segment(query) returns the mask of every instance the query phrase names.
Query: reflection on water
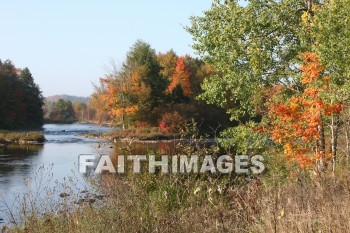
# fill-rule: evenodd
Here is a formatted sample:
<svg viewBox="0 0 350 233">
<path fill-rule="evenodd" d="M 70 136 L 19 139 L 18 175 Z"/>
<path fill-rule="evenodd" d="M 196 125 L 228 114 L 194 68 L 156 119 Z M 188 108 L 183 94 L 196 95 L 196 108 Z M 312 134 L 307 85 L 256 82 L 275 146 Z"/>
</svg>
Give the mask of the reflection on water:
<svg viewBox="0 0 350 233">
<path fill-rule="evenodd" d="M 40 153 L 43 147 L 42 145 L 32 145 L 28 146 L 24 145 L 8 145 L 10 146 L 0 148 L 0 194 L 8 205 L 12 196 L 13 197 L 14 190 L 19 186 L 21 186 L 21 182 L 29 175 L 32 169 L 32 165 L 31 161 Z M 0 214 L 0 223 L 4 223 L 6 217 Z"/>
<path fill-rule="evenodd" d="M 0 186 L 2 190 L 10 181 L 14 174 L 21 174 L 28 175 L 31 166 L 30 161 L 34 160 L 34 157 L 38 155 L 43 148 L 43 145 L 8 145 L 10 146 L 0 148 L 0 165 L 1 169 L 0 176 Z"/>
<path fill-rule="evenodd" d="M 24 178 L 28 176 L 31 171 L 32 163 L 36 156 L 40 153 L 43 148 L 43 145 L 32 145 L 28 146 L 22 145 L 11 145 L 6 147 L 0 148 L 0 169 L 1 167 L 0 176 L 0 189 L 2 192 L 6 191 L 8 192 L 12 187 L 16 186 L 19 179 L 17 178 Z"/>
</svg>

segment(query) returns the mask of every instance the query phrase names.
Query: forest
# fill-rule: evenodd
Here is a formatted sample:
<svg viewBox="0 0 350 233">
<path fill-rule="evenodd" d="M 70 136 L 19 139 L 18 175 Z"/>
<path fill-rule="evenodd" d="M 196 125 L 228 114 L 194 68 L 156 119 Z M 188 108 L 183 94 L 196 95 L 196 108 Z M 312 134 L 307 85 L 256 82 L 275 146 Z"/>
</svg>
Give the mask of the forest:
<svg viewBox="0 0 350 233">
<path fill-rule="evenodd" d="M 198 58 L 194 58 L 188 55 L 179 56 L 172 50 L 162 53 L 158 53 L 145 41 L 137 40 L 126 55 L 126 59 L 123 63 L 119 65 L 113 62 L 108 66 L 107 73 L 104 77 L 100 78 L 100 83 L 95 85 L 95 92 L 92 96 L 91 104 L 96 110 L 96 114 L 108 113 L 108 115 L 115 125 L 121 125 L 123 130 L 134 127 L 158 127 L 161 132 L 178 132 L 185 123 L 192 119 L 201 125 L 200 131 L 213 135 L 213 129 L 218 128 L 223 128 L 234 123 L 229 121 L 229 116 L 224 109 L 197 98 L 202 92 L 201 85 L 205 79 L 209 78 L 217 73 L 214 67 L 204 62 Z"/>
<path fill-rule="evenodd" d="M 8 60 L 4 61 L 0 61 L 0 129 L 37 129 L 41 127 L 43 123 L 43 110 L 42 108 L 44 101 L 40 88 L 35 82 L 29 69 L 27 68 L 22 69 L 16 68 L 12 62 Z"/>
</svg>

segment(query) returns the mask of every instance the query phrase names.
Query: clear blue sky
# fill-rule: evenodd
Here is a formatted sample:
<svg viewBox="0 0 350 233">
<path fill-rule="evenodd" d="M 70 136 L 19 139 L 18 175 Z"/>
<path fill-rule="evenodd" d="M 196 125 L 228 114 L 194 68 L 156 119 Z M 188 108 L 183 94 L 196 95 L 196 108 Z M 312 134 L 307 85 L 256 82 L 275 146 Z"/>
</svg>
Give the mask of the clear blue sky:
<svg viewBox="0 0 350 233">
<path fill-rule="evenodd" d="M 189 17 L 193 15 L 202 15 L 202 11 L 210 9 L 212 0 L 128 0 L 124 1 L 116 0 L 0 0 L 0 11 L 1 32 L 0 43 L 0 60 L 11 59 L 18 68 L 29 67 L 36 81 L 40 86 L 45 96 L 57 94 L 67 94 L 83 96 L 89 96 L 93 90 L 91 82 L 96 82 L 105 73 L 104 66 L 113 58 L 119 62 L 123 61 L 126 53 L 130 47 L 138 38 L 150 43 L 157 52 L 164 52 L 172 48 L 179 54 L 193 54 L 191 37 L 182 27 L 189 24 Z"/>
</svg>

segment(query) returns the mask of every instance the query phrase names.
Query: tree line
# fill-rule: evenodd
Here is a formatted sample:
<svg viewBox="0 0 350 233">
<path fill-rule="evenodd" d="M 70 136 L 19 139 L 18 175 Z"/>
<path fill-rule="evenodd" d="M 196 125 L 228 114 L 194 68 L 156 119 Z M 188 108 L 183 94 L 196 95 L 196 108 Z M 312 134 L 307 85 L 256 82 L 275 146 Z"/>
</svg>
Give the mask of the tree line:
<svg viewBox="0 0 350 233">
<path fill-rule="evenodd" d="M 43 97 L 40 88 L 34 81 L 32 74 L 28 68 L 20 69 L 15 67 L 15 66 L 10 60 L 0 61 L 0 129 L 34 129 L 42 126 L 43 122 L 43 112 L 42 108 L 43 102 Z"/>
<path fill-rule="evenodd" d="M 44 111 L 44 119 L 46 123 L 72 123 L 76 122 L 95 123 L 101 124 L 102 123 L 106 123 L 110 122 L 110 118 L 107 113 L 103 112 L 97 110 L 95 106 L 90 103 L 90 101 L 85 102 L 80 102 L 78 97 L 76 97 L 76 101 L 72 101 L 66 98 L 59 98 L 53 101 L 46 99 L 43 107 Z"/>
<path fill-rule="evenodd" d="M 200 59 L 189 56 L 190 55 L 179 56 L 172 50 L 162 53 L 158 53 L 146 42 L 138 40 L 130 49 L 126 56 L 126 60 L 120 65 L 113 62 L 108 68 L 105 76 L 100 79 L 100 83 L 95 85 L 95 92 L 92 96 L 92 103 L 101 111 L 107 112 L 115 124 L 121 125 L 124 129 L 136 125 L 158 126 L 165 131 L 175 131 L 188 120 L 193 118 L 202 125 L 203 130 L 208 130 L 216 127 L 220 124 L 224 125 L 229 123 L 228 115 L 223 110 L 216 106 L 204 102 L 196 98 L 202 91 L 200 86 L 204 79 L 208 78 L 216 73 L 214 67 L 205 63 Z"/>
</svg>

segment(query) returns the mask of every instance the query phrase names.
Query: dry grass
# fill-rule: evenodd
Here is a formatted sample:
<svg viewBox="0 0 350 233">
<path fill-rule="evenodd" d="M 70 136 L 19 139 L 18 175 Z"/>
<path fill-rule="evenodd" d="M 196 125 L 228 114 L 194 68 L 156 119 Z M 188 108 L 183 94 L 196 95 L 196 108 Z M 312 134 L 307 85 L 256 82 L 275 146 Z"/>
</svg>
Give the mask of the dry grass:
<svg viewBox="0 0 350 233">
<path fill-rule="evenodd" d="M 343 171 L 335 177 L 331 175 L 311 179 L 304 175 L 286 179 L 279 177 L 262 177 L 247 181 L 239 177 L 229 179 L 228 177 L 169 175 L 152 175 L 148 174 L 119 176 L 105 175 L 101 177 L 103 186 L 99 187 L 109 196 L 108 201 L 98 208 L 91 205 L 76 206 L 74 212 L 46 213 L 44 217 L 30 216 L 24 225 L 15 226 L 8 232 L 289 232 L 350 232 L 350 177 L 348 171 Z"/>
<path fill-rule="evenodd" d="M 44 137 L 43 133 L 39 132 L 18 132 L 4 131 L 0 131 L 0 143 L 17 143 L 21 144 L 34 143 L 41 143 L 45 141 L 45 137 Z"/>
<path fill-rule="evenodd" d="M 20 233 L 69 232 L 83 233 L 96 232 L 267 232 L 332 232 L 337 233 L 350 232 L 350 168 L 342 162 L 335 175 L 326 173 L 318 177 L 313 177 L 303 171 L 297 170 L 289 165 L 283 158 L 276 156 L 266 156 L 269 172 L 256 177 L 233 176 L 214 174 L 150 174 L 144 171 L 139 174 L 128 173 L 123 175 L 105 174 L 96 178 L 93 183 L 98 184 L 96 188 L 104 195 L 108 197 L 105 201 L 98 204 L 85 203 L 77 205 L 73 199 L 62 198 L 62 204 L 57 204 L 51 208 L 45 202 L 45 209 L 51 210 L 44 214 L 32 209 L 22 209 L 21 223 L 3 231 Z M 207 148 L 196 147 L 195 151 L 199 154 L 214 154 L 215 148 L 211 151 Z M 22 206 L 34 206 L 29 203 L 23 203 Z M 70 198 L 78 195 L 71 193 Z M 182 149 L 195 149 L 186 147 Z"/>
</svg>

